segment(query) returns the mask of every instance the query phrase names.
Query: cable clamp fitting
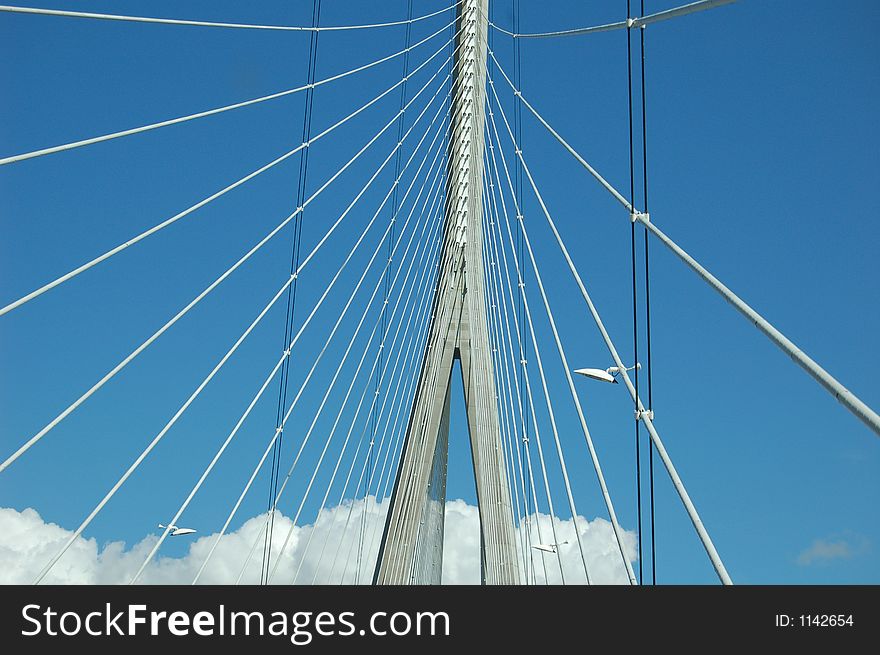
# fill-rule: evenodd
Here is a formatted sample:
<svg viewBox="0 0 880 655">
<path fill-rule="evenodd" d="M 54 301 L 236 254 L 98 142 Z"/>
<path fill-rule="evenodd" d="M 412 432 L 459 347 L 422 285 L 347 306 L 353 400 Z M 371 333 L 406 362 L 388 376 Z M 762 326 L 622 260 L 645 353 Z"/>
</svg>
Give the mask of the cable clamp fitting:
<svg viewBox="0 0 880 655">
<path fill-rule="evenodd" d="M 650 222 L 650 216 L 648 212 L 631 212 L 630 218 L 632 223 L 636 223 L 637 221 Z"/>
<path fill-rule="evenodd" d="M 635 24 L 637 19 L 633 18 L 627 18 L 626 23 L 626 27 L 628 28 L 632 28 Z"/>
<path fill-rule="evenodd" d="M 654 418 L 654 414 L 653 410 L 641 410 L 635 412 L 635 420 L 637 421 L 647 419 L 653 422 Z"/>
</svg>

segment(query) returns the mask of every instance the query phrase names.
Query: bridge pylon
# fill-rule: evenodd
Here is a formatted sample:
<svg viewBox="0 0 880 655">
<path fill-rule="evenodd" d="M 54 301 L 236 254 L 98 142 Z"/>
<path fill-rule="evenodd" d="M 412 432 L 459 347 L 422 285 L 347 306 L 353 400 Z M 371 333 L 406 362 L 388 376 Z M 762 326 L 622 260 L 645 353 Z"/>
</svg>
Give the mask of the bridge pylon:
<svg viewBox="0 0 880 655">
<path fill-rule="evenodd" d="M 482 580 L 484 584 L 518 584 L 520 580 L 515 531 L 500 431 L 491 346 L 489 340 L 484 282 L 482 215 L 483 168 L 488 16 L 488 0 L 464 0 L 457 8 L 456 34 L 443 243 L 428 336 L 374 576 L 375 584 L 440 584 L 441 578 L 450 415 L 450 387 L 456 361 L 460 363 L 480 519 Z"/>
</svg>

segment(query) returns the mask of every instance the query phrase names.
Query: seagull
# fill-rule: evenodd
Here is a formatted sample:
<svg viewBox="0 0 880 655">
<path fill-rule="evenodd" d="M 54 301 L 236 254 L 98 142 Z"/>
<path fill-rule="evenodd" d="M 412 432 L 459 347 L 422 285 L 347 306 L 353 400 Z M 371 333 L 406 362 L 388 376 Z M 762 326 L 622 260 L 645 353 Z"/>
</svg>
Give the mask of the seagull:
<svg viewBox="0 0 880 655">
<path fill-rule="evenodd" d="M 570 543 L 568 541 L 564 541 L 564 542 L 548 544 L 537 544 L 532 546 L 533 549 L 536 549 L 541 551 L 556 554 L 558 546 Z"/>
<path fill-rule="evenodd" d="M 175 525 L 166 526 L 162 524 L 158 524 L 158 528 L 162 529 L 169 528 L 169 536 L 180 536 L 192 534 L 196 532 L 196 530 L 191 528 L 181 528 Z"/>
</svg>

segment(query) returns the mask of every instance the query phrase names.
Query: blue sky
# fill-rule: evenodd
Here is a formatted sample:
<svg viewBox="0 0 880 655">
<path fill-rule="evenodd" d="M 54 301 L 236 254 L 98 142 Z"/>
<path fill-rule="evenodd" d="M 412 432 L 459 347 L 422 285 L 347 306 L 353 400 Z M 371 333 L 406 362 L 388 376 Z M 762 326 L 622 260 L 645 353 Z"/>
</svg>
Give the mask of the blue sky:
<svg viewBox="0 0 880 655">
<path fill-rule="evenodd" d="M 744 2 L 649 27 L 647 32 L 650 211 L 655 223 L 870 405 L 880 407 L 877 235 L 870 217 L 871 191 L 880 185 L 877 64 L 880 9 L 870 2 Z M 880 442 L 659 244 L 652 243 L 654 402 L 657 427 L 736 583 L 879 582 L 880 529 L 876 520 Z M 296 86 L 305 82 L 309 38 L 293 33 L 159 26 L 0 14 L 0 157 L 191 113 Z M 144 242 L 0 320 L 0 453 L 4 458 L 179 309 L 294 208 L 297 165 L 295 157 Z M 299 143 L 303 98 L 301 94 L 193 122 L 0 168 L 0 304 L 4 304 L 199 200 Z M 37 509 L 45 520 L 73 529 L 182 402 L 283 281 L 289 262 L 289 236 L 274 240 L 160 341 L 0 477 L 0 506 Z M 222 373 L 85 533 L 100 541 L 138 541 L 174 510 L 273 364 L 283 335 L 283 308 L 272 312 Z M 555 128 L 622 192 L 628 188 L 625 32 L 522 42 L 522 91 Z M 629 224 L 624 210 L 526 113 L 521 141 L 528 164 L 620 351 L 631 359 Z M 636 525 L 632 413 L 624 388 L 579 382 L 579 391 L 621 521 L 630 530 Z M 527 187 L 525 213 L 570 361 L 574 366 L 609 366 L 609 358 Z M 275 392 L 267 396 L 184 517 L 205 531 L 217 530 L 274 426 Z M 712 583 L 716 577 L 659 462 L 656 471 L 658 581 Z M 539 326 L 579 512 L 589 518 L 606 515 L 533 284 L 529 295 Z M 125 13 L 259 23 L 308 24 L 312 3 L 152 2 L 124 2 Z M 394 177 L 387 170 L 299 285 L 299 321 L 318 298 Z M 402 62 L 395 61 L 315 91 L 313 127 L 323 129 L 401 78 Z M 399 96 L 396 92 L 311 150 L 309 189 L 327 177 L 398 110 Z M 402 27 L 380 33 L 322 34 L 316 68 L 319 79 L 402 49 Z M 305 213 L 304 244 L 314 244 L 386 155 L 396 138 L 392 130 Z M 522 29 L 538 32 L 622 19 L 626 3 L 553 2 L 523 3 Z M 292 380 L 301 380 L 370 254 L 361 252 L 339 281 L 340 288 L 301 343 Z M 324 2 L 322 24 L 397 21 L 406 15 L 405 1 L 383 3 Z M 460 402 L 451 434 L 449 497 L 475 501 Z M 304 432 L 334 369 L 325 362 L 292 421 Z M 265 510 L 266 480 L 260 478 L 238 520 Z M 73 2 L 41 6 L 121 13 L 120 2 Z M 512 73 L 512 41 L 497 33 L 491 43 L 507 73 Z M 350 335 L 367 301 L 362 293 L 340 333 Z M 492 20 L 511 27 L 510 2 L 496 2 Z M 420 39 L 446 23 L 440 16 L 413 29 Z M 409 86 L 414 93 L 447 55 L 446 51 Z M 444 36 L 418 50 L 414 64 L 442 45 Z M 554 474 L 557 512 L 566 515 L 558 474 Z M 438 9 L 443 3 L 415 1 L 415 14 Z M 511 94 L 499 77 L 496 85 L 511 116 Z M 186 545 L 169 542 L 162 554 L 180 554 Z M 341 358 L 345 338 L 327 353 Z M 648 12 L 674 5 L 648 2 Z M 412 107 L 422 109 L 434 87 Z"/>
</svg>

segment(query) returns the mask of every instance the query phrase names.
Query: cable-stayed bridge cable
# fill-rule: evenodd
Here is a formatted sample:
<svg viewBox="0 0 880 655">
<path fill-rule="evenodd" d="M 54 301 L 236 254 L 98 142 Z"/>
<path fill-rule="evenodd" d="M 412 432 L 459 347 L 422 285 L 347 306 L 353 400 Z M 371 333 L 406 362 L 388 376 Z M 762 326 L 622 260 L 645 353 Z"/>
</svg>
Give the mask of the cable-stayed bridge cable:
<svg viewBox="0 0 880 655">
<path fill-rule="evenodd" d="M 343 125 L 382 99 L 407 80 L 403 78 L 356 110 L 338 121 L 304 143 L 299 145 L 220 190 L 178 213 L 74 269 L 5 306 L 0 309 L 0 316 L 28 302 L 63 283 L 73 278 L 146 238 L 169 226 L 211 202 L 296 154 L 304 148 L 310 147 L 319 140 Z M 440 54 L 453 40 L 449 40 L 432 54 L 406 77 L 410 77 Z"/>
<path fill-rule="evenodd" d="M 50 9 L 16 6 L 0 5 L 0 12 L 113 21 L 170 25 L 223 28 L 230 29 L 245 29 L 269 31 L 310 32 L 349 31 L 390 27 L 413 24 L 447 12 L 457 7 L 464 0 L 458 0 L 454 4 L 424 15 L 404 20 L 367 24 L 330 26 L 301 26 L 222 22 L 136 16 Z"/>
<path fill-rule="evenodd" d="M 490 21 L 489 26 L 499 32 L 516 39 L 531 38 L 545 38 L 584 35 L 629 28 L 643 28 L 652 24 L 673 18 L 731 3 L 736 0 L 699 0 L 686 5 L 648 15 L 644 15 L 640 17 L 629 18 L 625 21 L 620 21 L 599 25 L 545 32 L 523 33 L 502 28 Z"/>
<path fill-rule="evenodd" d="M 453 25 L 454 21 L 419 41 L 399 51 L 355 68 L 297 87 L 204 111 L 128 129 L 37 150 L 0 158 L 0 166 L 14 163 L 107 141 L 218 114 L 310 90 L 364 71 L 401 56 L 407 57 L 410 52 L 439 35 Z"/>
<path fill-rule="evenodd" d="M 774 326 L 711 273 L 672 239 L 656 226 L 647 214 L 639 211 L 603 177 L 544 119 L 515 86 L 498 63 L 493 53 L 489 51 L 490 56 L 496 64 L 500 72 L 519 100 L 575 159 L 627 209 L 631 220 L 640 222 L 674 254 L 784 352 L 853 414 L 880 436 L 880 415 L 867 405 L 797 346 Z"/>
<path fill-rule="evenodd" d="M 224 280 L 270 240 L 318 196 L 365 152 L 394 122 L 396 114 L 370 141 L 319 187 L 305 202 L 286 218 L 243 256 L 152 335 L 121 361 L 103 377 L 25 443 L 0 465 L 0 473 L 4 470 L 84 402 L 102 387 L 194 307 Z M 348 209 L 337 221 L 302 263 L 303 268 L 332 233 L 347 213 Z M 423 90 L 435 79 L 446 62 L 445 61 L 437 71 L 411 100 L 409 104 L 415 101 Z"/>
<path fill-rule="evenodd" d="M 239 498 L 229 515 L 223 527 L 214 542 L 208 556 L 202 565 L 194 581 L 195 583 L 201 575 L 210 558 L 219 542 L 220 538 L 225 532 L 228 526 L 238 509 L 240 505 L 262 465 L 277 436 L 277 430 L 261 459 L 258 463 L 253 472 L 250 479 L 246 485 Z M 303 387 L 301 387 L 300 391 L 290 408 L 287 412 L 283 421 L 282 425 L 287 421 L 293 409 L 301 394 Z M 312 315 L 301 328 L 296 338 L 300 335 L 307 325 L 315 310 L 314 309 Z M 380 209 L 374 214 L 373 221 L 378 216 Z M 323 298 L 327 297 L 326 291 L 319 302 L 323 302 Z M 391 190 L 385 197 L 383 204 L 386 202 Z M 391 160 L 389 154 L 388 160 Z M 399 143 L 397 147 L 401 147 Z"/>
</svg>

